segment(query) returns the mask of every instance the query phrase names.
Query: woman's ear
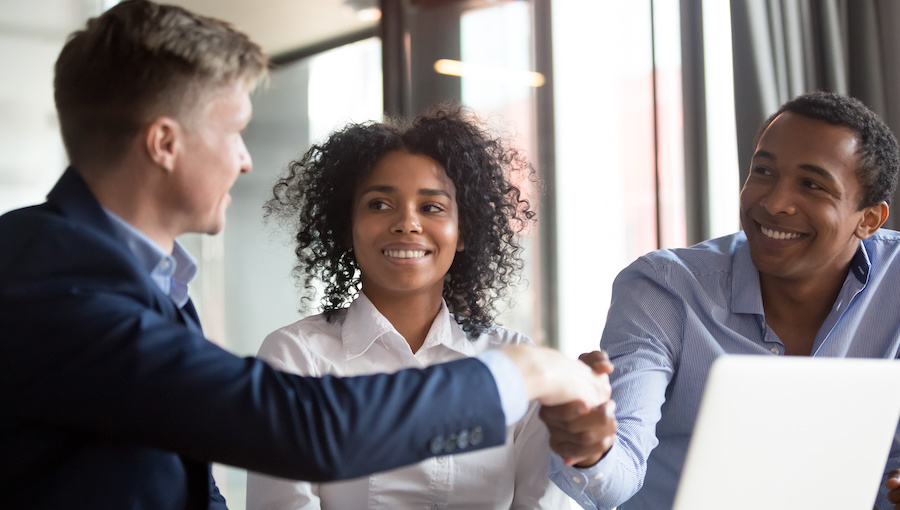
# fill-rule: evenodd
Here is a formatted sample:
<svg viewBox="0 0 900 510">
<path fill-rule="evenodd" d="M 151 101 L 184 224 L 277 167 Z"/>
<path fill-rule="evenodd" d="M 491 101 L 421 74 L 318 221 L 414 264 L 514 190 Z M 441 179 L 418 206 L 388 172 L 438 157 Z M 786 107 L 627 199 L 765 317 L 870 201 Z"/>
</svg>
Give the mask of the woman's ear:
<svg viewBox="0 0 900 510">
<path fill-rule="evenodd" d="M 165 170 L 170 172 L 174 170 L 177 157 L 180 150 L 180 146 L 184 132 L 179 123 L 171 117 L 159 116 L 146 128 L 145 139 L 145 146 L 150 159 Z"/>
<path fill-rule="evenodd" d="M 343 242 L 344 247 L 347 251 L 352 252 L 354 247 L 353 242 L 352 225 L 343 237 L 344 237 Z"/>
</svg>

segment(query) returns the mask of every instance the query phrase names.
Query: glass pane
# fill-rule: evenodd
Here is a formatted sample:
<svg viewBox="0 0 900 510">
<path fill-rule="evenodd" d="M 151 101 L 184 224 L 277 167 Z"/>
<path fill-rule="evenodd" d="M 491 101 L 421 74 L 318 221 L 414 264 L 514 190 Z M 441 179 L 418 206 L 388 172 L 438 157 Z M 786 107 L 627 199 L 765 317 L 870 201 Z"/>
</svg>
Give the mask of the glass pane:
<svg viewBox="0 0 900 510">
<path fill-rule="evenodd" d="M 657 143 L 659 226 L 660 248 L 683 247 L 687 241 L 686 225 L 684 156 L 682 74 L 680 17 L 680 0 L 653 0 L 653 22 L 655 55 Z"/>
<path fill-rule="evenodd" d="M 726 2 L 703 0 L 704 75 L 705 79 L 708 164 L 709 230 L 711 238 L 733 233 L 740 229 L 739 214 L 739 196 L 740 184 L 734 102 L 733 66 L 732 57 L 730 4 Z"/>
<path fill-rule="evenodd" d="M 0 75 L 0 152 L 3 156 L 0 160 L 0 214 L 13 209 L 42 202 L 67 165 L 67 157 L 59 135 L 59 127 L 53 97 L 53 66 L 70 32 L 82 27 L 88 17 L 96 16 L 103 10 L 99 0 L 45 0 L 41 2 L 0 2 L 0 67 L 3 71 Z"/>
<path fill-rule="evenodd" d="M 657 247 L 653 99 L 653 70 L 650 1 L 598 0 L 591 2 L 556 2 L 552 4 L 556 148 L 560 349 L 573 356 L 597 348 L 610 300 L 612 282 L 617 273 L 638 256 Z"/>
</svg>

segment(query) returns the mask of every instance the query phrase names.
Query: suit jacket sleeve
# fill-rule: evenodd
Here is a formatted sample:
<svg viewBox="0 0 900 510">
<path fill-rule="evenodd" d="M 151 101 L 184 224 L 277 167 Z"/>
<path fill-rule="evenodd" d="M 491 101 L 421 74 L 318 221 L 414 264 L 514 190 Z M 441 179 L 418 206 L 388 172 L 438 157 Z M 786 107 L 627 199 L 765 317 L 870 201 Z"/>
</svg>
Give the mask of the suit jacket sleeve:
<svg viewBox="0 0 900 510">
<path fill-rule="evenodd" d="M 153 288 L 114 238 L 74 223 L 45 208 L 12 213 L 0 220 L 0 240 L 6 243 L 0 254 L 0 409 L 13 424 L 33 424 L 158 448 L 195 459 L 225 463 L 283 477 L 320 481 L 351 478 L 416 462 L 432 455 L 429 445 L 435 438 L 478 428 L 483 439 L 471 450 L 501 444 L 505 438 L 505 425 L 496 385 L 488 369 L 475 358 L 387 375 L 312 378 L 283 374 L 259 359 L 237 357 L 216 346 L 180 321 L 173 305 Z"/>
</svg>

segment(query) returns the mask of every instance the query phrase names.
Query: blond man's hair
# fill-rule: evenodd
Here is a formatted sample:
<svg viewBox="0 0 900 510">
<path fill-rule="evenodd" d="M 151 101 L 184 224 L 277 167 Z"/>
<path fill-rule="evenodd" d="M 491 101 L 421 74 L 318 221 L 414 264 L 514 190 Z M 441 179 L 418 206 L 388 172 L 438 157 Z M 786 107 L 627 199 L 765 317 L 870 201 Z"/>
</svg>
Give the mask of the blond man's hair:
<svg viewBox="0 0 900 510">
<path fill-rule="evenodd" d="M 192 118 L 212 94 L 238 83 L 251 90 L 268 76 L 268 59 L 257 44 L 225 22 L 192 13 L 178 6 L 156 4 L 146 0 L 128 0 L 89 20 L 85 28 L 72 34 L 59 55 L 55 67 L 54 92 L 63 141 L 73 166 L 113 163 L 124 155 L 135 136 L 149 123 L 161 115 L 171 116 L 189 127 Z"/>
</svg>

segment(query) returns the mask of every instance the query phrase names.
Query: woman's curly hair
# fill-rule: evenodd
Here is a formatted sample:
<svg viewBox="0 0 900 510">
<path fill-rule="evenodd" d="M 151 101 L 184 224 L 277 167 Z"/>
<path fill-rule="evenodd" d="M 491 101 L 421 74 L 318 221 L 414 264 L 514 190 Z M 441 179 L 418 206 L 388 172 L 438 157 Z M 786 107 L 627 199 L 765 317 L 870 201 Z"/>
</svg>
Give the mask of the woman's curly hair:
<svg viewBox="0 0 900 510">
<path fill-rule="evenodd" d="M 513 180 L 537 184 L 536 173 L 523 154 L 502 139 L 491 136 L 471 114 L 459 105 L 442 105 L 413 120 L 391 119 L 383 123 L 351 124 L 333 133 L 322 143 L 313 145 L 301 159 L 292 162 L 273 188 L 274 196 L 264 206 L 267 220 L 274 217 L 290 228 L 294 238 L 297 261 L 293 273 L 311 296 L 316 280 L 325 284 L 322 312 L 330 319 L 357 296 L 361 285 L 359 268 L 352 250 L 352 214 L 356 189 L 384 155 L 395 150 L 428 156 L 440 163 L 455 186 L 463 251 L 457 252 L 444 282 L 443 297 L 450 311 L 465 331 L 477 334 L 493 323 L 497 298 L 508 297 L 507 288 L 517 282 L 523 265 L 521 235 L 535 219 L 535 211 Z"/>
</svg>

